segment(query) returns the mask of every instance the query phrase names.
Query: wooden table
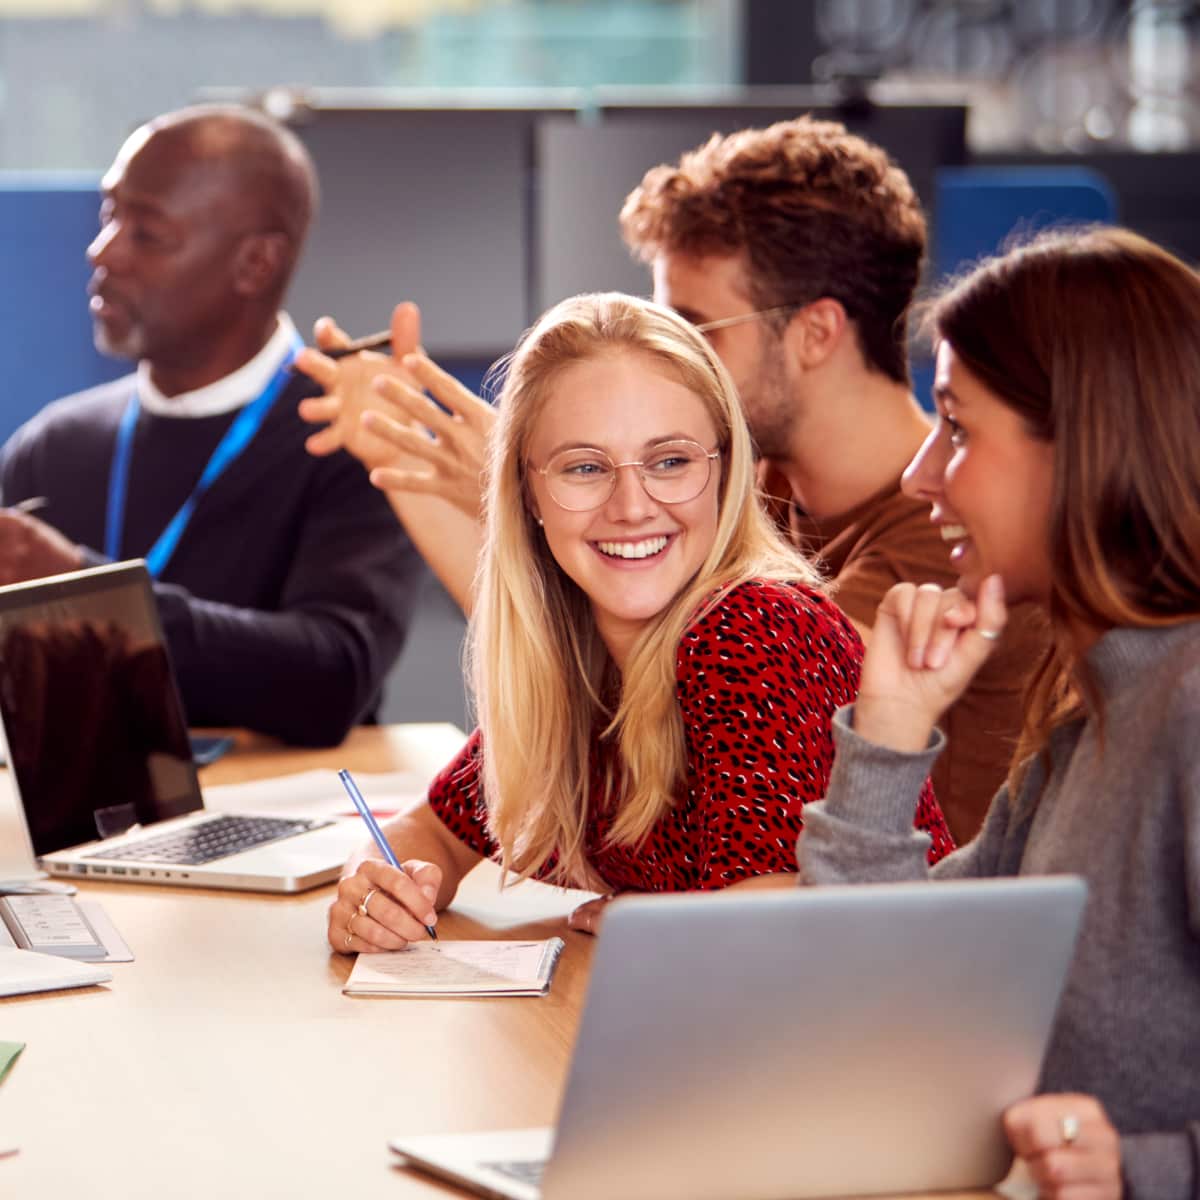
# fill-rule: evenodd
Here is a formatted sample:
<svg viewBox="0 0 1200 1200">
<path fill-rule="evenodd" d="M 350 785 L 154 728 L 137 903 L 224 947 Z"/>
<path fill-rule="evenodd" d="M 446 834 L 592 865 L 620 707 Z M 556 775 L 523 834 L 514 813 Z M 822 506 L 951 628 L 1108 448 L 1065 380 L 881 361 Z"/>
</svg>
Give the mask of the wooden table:
<svg viewBox="0 0 1200 1200">
<path fill-rule="evenodd" d="M 439 928 L 448 936 L 564 936 L 566 947 L 549 996 L 537 999 L 415 1000 L 346 997 L 340 992 L 352 960 L 330 952 L 323 933 L 332 887 L 290 897 L 128 884 L 85 883 L 80 895 L 99 900 L 136 955 L 136 963 L 114 965 L 110 986 L 0 1000 L 0 1039 L 28 1043 L 0 1090 L 0 1146 L 16 1145 L 19 1153 L 0 1160 L 0 1196 L 54 1200 L 60 1197 L 185 1198 L 429 1197 L 461 1194 L 393 1165 L 385 1143 L 392 1134 L 552 1124 L 585 991 L 594 940 L 564 927 L 575 898 L 537 884 L 499 895 L 497 871 L 487 864 L 469 877 Z M 299 752 L 240 735 L 238 751 L 201 773 L 206 786 L 320 767 L 349 766 L 357 771 L 436 771 L 463 737 L 449 725 L 357 729 L 337 751 Z"/>
</svg>

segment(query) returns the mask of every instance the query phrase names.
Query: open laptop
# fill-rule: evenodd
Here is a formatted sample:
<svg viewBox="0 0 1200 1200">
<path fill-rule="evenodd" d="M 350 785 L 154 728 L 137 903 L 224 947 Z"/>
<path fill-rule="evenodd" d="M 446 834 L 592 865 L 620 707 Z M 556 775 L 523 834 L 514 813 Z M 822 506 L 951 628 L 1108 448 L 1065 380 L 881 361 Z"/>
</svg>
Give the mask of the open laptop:
<svg viewBox="0 0 1200 1200">
<path fill-rule="evenodd" d="M 205 812 L 179 696 L 161 629 L 149 576 L 142 562 L 135 560 L 0 588 L 0 713 L 8 749 L 10 775 L 33 851 L 42 867 L 51 875 L 279 892 L 303 890 L 334 879 L 363 832 L 355 821 Z"/>
<path fill-rule="evenodd" d="M 1072 876 L 1004 880 L 734 892 L 618 900 L 606 914 L 556 1130 L 397 1137 L 389 1145 L 412 1165 L 486 1195 L 525 1200 L 801 1200 L 816 1197 L 987 1188 L 1004 1176 L 1011 1162 L 1000 1119 L 1007 1105 L 1033 1092 L 1085 902 L 1086 884 Z"/>
</svg>

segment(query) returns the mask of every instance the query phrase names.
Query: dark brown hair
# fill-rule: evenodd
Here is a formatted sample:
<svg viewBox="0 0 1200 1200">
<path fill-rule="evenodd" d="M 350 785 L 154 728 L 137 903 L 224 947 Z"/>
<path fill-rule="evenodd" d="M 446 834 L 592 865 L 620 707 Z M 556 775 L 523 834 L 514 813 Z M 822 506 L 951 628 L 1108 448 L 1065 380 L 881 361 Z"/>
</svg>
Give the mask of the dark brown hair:
<svg viewBox="0 0 1200 1200">
<path fill-rule="evenodd" d="M 1056 634 L 1054 646 L 1034 681 L 1018 754 L 1041 748 L 1054 727 L 1080 712 L 1081 695 L 1091 691 L 1065 635 L 1070 628 L 1154 627 L 1180 623 L 1200 616 L 1200 275 L 1162 248 L 1131 232 L 1111 227 L 1052 231 L 981 265 L 938 298 L 931 311 L 933 326 L 971 373 L 1023 418 L 1031 434 L 1054 443 L 1054 474 L 1049 542 L 1052 568 L 1049 615 Z"/>
<path fill-rule="evenodd" d="M 823 297 L 839 300 L 855 327 L 866 363 L 897 381 L 907 383 L 907 311 L 918 283 L 926 241 L 925 218 L 909 180 L 883 150 L 850 133 L 841 124 L 803 117 L 713 138 L 672 165 L 655 166 L 627 198 L 619 218 L 623 237 L 633 252 L 645 262 L 664 252 L 696 256 L 744 254 L 751 297 L 758 308 L 806 304 Z"/>
</svg>

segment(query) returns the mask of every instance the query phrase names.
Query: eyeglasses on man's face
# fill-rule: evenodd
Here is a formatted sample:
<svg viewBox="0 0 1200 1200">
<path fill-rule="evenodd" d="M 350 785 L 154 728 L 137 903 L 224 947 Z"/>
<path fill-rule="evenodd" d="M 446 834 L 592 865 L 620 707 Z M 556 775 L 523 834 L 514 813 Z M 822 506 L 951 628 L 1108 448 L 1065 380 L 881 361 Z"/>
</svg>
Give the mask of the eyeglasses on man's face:
<svg viewBox="0 0 1200 1200">
<path fill-rule="evenodd" d="M 601 449 L 589 447 L 573 448 L 556 453 L 543 467 L 530 467 L 544 478 L 550 497 L 561 509 L 574 512 L 590 511 L 606 503 L 615 491 L 618 472 L 626 467 L 636 469 L 643 488 L 652 499 L 663 504 L 683 504 L 698 497 L 708 485 L 714 460 L 720 457 L 720 450 L 708 452 L 697 442 L 685 439 L 660 443 L 642 459 L 616 463 Z"/>
<path fill-rule="evenodd" d="M 779 315 L 792 313 L 802 306 L 798 304 L 786 304 L 695 324 L 695 328 L 702 334 L 707 334 L 713 331 L 764 318 Z"/>
</svg>

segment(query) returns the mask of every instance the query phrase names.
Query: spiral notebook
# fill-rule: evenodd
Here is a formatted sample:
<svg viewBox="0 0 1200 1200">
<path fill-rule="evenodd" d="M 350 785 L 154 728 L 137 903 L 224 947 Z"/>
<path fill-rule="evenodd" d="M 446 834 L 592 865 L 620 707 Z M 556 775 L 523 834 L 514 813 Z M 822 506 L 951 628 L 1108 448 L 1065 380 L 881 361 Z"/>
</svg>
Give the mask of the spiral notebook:
<svg viewBox="0 0 1200 1200">
<path fill-rule="evenodd" d="M 547 993 L 564 943 L 559 937 L 541 941 L 459 941 L 417 942 L 400 951 L 359 955 L 343 990 L 350 995 L 448 996 L 535 996 Z"/>
</svg>

